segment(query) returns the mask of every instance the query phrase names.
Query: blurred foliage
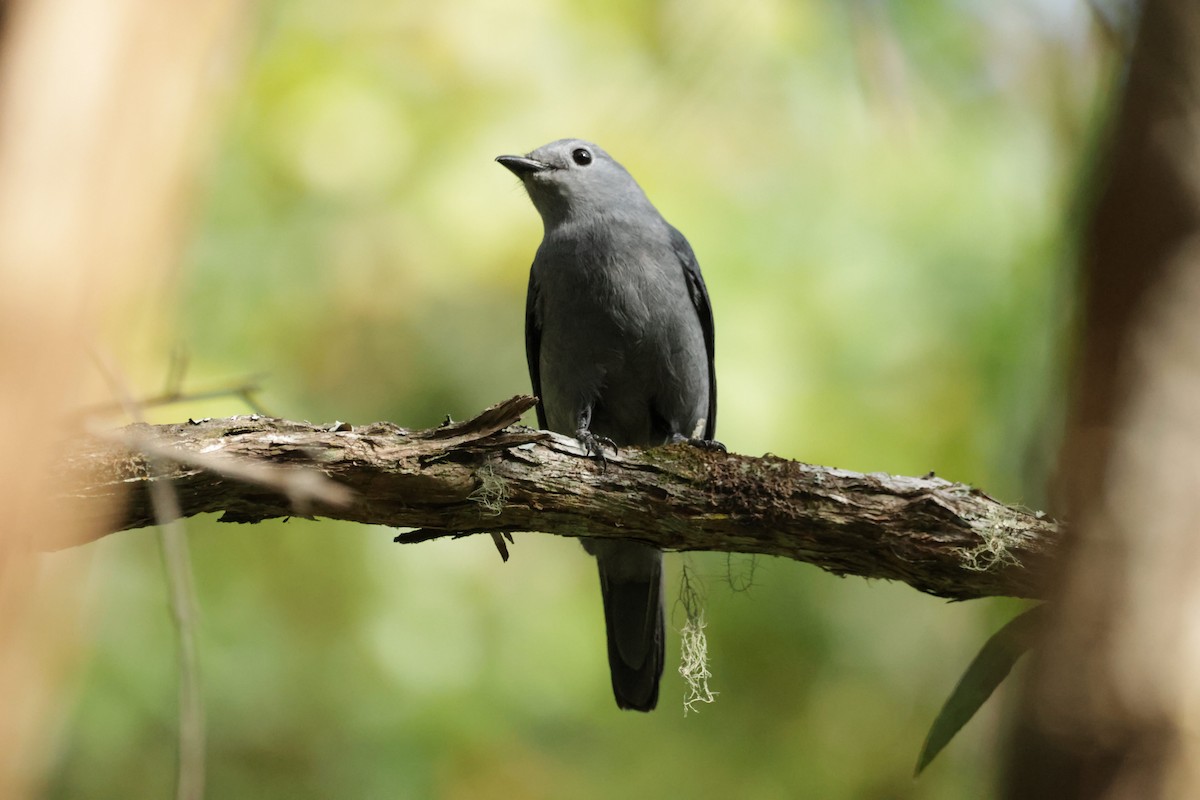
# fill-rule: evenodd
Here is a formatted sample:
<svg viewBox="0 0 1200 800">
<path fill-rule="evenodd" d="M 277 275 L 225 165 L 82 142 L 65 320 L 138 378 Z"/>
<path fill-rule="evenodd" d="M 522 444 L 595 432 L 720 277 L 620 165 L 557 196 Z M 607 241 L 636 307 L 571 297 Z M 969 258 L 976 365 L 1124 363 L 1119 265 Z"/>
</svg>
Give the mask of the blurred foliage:
<svg viewBox="0 0 1200 800">
<path fill-rule="evenodd" d="M 176 339 L 191 351 L 189 384 L 202 387 L 265 371 L 265 407 L 283 417 L 427 426 L 527 390 L 522 328 L 526 273 L 542 227 L 516 180 L 491 159 L 569 135 L 597 140 L 631 170 L 666 217 L 689 236 L 706 274 L 717 321 L 719 436 L 733 451 L 774 454 L 858 470 L 940 475 L 973 483 L 1006 500 L 1044 507 L 1048 463 L 1055 452 L 1071 302 L 1069 214 L 1112 61 L 1081 2 L 746 0 L 449 2 L 282 0 L 264 3 L 247 44 L 245 71 L 228 76 L 229 112 L 181 275 L 169 334 L 126 349 L 149 395 Z M 388 530 L 300 521 L 245 527 L 189 522 L 202 614 L 200 635 L 209 722 L 210 798 L 532 797 L 981 798 L 991 796 L 1002 728 L 994 699 L 916 783 L 911 766 L 937 710 L 986 637 L 1021 606 L 1004 599 L 951 605 L 900 586 L 838 579 L 801 564 L 759 559 L 749 590 L 732 590 L 750 560 L 705 554 L 686 557 L 705 584 L 716 704 L 683 718 L 681 680 L 667 669 L 659 711 L 647 716 L 618 712 L 610 697 L 595 567 L 573 541 L 520 535 L 505 566 L 486 538 L 399 548 Z M 96 654 L 64 726 L 48 795 L 65 798 L 165 797 L 172 793 L 176 705 L 174 652 L 155 537 L 134 531 L 91 546 Z M 157 411 L 160 420 L 245 412 L 231 399 Z"/>
<path fill-rule="evenodd" d="M 1046 614 L 1051 603 L 1042 603 L 1034 606 L 1014 617 L 988 639 L 955 687 L 931 727 L 918 758 L 915 772 L 919 775 L 971 719 L 1004 681 L 1024 654 L 1035 646 L 1038 633 L 1044 627 Z"/>
</svg>

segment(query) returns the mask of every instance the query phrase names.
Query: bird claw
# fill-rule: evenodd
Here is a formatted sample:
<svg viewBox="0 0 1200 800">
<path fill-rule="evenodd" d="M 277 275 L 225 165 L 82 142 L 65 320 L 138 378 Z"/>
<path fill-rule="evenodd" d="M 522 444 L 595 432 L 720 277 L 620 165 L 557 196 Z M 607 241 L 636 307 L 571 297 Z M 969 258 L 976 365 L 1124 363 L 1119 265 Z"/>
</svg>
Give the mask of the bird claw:
<svg viewBox="0 0 1200 800">
<path fill-rule="evenodd" d="M 586 429 L 576 430 L 576 437 L 589 457 L 594 457 L 600 464 L 602 468 L 607 468 L 607 462 L 603 452 L 604 447 L 610 448 L 615 456 L 620 451 L 614 441 L 607 437 L 597 435 Z"/>
<path fill-rule="evenodd" d="M 722 443 L 716 440 L 686 437 L 680 434 L 674 434 L 671 438 L 670 443 L 674 444 L 681 443 L 685 443 L 697 448 L 711 452 L 727 452 L 726 446 Z"/>
</svg>

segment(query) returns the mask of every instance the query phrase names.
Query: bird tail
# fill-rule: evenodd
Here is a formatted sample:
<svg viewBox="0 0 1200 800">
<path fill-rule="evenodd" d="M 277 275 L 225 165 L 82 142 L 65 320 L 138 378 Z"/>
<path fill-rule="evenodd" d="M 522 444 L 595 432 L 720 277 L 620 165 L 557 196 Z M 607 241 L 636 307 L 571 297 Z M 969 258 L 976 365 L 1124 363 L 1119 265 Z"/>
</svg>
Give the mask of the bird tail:
<svg viewBox="0 0 1200 800">
<path fill-rule="evenodd" d="M 662 551 L 639 542 L 590 540 L 588 548 L 597 558 L 607 633 L 607 644 L 613 691 L 618 707 L 648 712 L 656 707 L 664 659 L 664 611 L 662 597 Z"/>
</svg>

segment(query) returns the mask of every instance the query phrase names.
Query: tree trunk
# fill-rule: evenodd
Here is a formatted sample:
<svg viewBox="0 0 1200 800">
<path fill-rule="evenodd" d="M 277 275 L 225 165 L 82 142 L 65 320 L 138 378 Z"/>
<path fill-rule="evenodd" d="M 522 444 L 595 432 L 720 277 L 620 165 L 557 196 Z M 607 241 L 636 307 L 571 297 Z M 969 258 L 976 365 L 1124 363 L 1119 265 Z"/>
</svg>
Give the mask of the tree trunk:
<svg viewBox="0 0 1200 800">
<path fill-rule="evenodd" d="M 1007 775 L 1008 798 L 1200 798 L 1200 745 L 1194 726 L 1200 703 L 1200 238 L 1200 4 L 1193 0 L 1147 0 L 1121 103 L 1101 171 L 1102 180 L 1082 259 L 1083 342 L 1060 471 L 1071 523 L 1061 565 L 1047 593 L 1055 604 L 1023 692 Z"/>
</svg>

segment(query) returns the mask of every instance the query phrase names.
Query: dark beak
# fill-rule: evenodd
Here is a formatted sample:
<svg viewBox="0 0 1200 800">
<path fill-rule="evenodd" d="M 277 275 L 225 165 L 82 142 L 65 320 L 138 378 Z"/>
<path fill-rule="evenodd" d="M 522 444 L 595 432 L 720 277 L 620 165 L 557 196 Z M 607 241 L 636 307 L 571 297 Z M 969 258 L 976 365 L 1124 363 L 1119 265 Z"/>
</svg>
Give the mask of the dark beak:
<svg viewBox="0 0 1200 800">
<path fill-rule="evenodd" d="M 550 165 L 543 162 L 525 157 L 512 155 L 502 155 L 494 159 L 520 178 L 524 178 L 525 176 L 551 169 Z"/>
</svg>

